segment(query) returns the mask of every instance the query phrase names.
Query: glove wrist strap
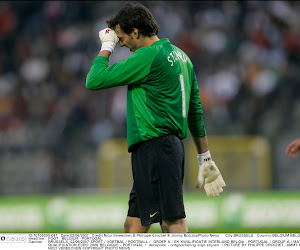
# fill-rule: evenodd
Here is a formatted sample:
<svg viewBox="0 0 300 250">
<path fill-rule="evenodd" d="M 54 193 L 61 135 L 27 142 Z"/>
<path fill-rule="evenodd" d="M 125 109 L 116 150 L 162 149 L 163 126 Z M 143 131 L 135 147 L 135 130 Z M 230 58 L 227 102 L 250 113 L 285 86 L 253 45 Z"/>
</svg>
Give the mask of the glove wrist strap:
<svg viewBox="0 0 300 250">
<path fill-rule="evenodd" d="M 197 157 L 199 166 L 203 165 L 205 163 L 212 161 L 212 158 L 209 150 L 206 152 L 201 154 L 197 154 Z"/>
<path fill-rule="evenodd" d="M 114 51 L 110 48 L 104 47 L 100 49 L 100 51 L 107 50 L 111 52 L 112 53 Z"/>
<path fill-rule="evenodd" d="M 201 156 L 199 157 L 206 156 L 210 155 L 210 151 L 209 150 L 205 152 L 200 154 L 197 154 L 198 157 Z"/>
</svg>

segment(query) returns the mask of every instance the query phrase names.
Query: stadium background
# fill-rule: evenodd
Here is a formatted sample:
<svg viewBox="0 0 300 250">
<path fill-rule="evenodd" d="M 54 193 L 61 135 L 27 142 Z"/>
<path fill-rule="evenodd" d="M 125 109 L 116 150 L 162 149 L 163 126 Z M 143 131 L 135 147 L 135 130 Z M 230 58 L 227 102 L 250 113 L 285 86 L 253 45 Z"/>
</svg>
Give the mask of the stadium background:
<svg viewBox="0 0 300 250">
<path fill-rule="evenodd" d="M 36 2 L 18 1 L 0 1 L 0 228 L 2 232 L 122 232 L 131 182 L 130 157 L 126 149 L 126 86 L 93 93 L 85 88 L 85 77 L 100 48 L 98 31 L 106 27 L 104 18 L 117 11 L 126 2 L 120 1 L 44 1 Z M 205 117 L 205 121 L 212 156 L 223 173 L 227 186 L 219 198 L 207 199 L 203 191 L 195 191 L 194 184 L 197 172 L 197 162 L 190 136 L 184 141 L 186 148 L 186 178 L 184 183 L 187 218 L 191 232 L 285 232 L 300 231 L 300 191 L 300 157 L 292 159 L 285 155 L 285 148 L 291 140 L 300 137 L 300 69 L 300 1 L 154 1 L 143 3 L 150 8 L 161 27 L 158 38 L 167 38 L 189 55 L 195 66 Z M 128 49 L 117 47 L 110 61 L 110 65 L 131 55 Z M 159 226 L 155 225 L 151 230 L 159 232 Z"/>
</svg>

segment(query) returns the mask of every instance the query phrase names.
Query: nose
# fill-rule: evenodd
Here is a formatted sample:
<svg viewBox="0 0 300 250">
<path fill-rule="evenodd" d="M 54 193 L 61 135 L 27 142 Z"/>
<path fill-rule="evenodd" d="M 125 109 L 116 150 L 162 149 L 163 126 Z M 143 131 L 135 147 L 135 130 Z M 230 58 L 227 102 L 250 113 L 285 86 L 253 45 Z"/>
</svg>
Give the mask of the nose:
<svg viewBox="0 0 300 250">
<path fill-rule="evenodd" d="M 124 45 L 124 43 L 123 42 L 119 40 L 119 44 L 122 48 Z"/>
</svg>

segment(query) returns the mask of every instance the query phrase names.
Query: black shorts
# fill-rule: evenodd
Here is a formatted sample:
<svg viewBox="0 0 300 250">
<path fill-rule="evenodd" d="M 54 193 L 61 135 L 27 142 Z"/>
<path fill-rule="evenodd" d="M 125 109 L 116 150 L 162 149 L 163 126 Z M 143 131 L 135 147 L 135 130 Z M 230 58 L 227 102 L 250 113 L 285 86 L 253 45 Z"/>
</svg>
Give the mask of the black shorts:
<svg viewBox="0 0 300 250">
<path fill-rule="evenodd" d="M 182 142 L 177 136 L 171 135 L 167 135 L 162 137 L 152 139 L 141 143 L 134 147 L 132 151 L 132 170 L 134 183 L 130 195 L 128 216 L 140 218 L 143 226 L 162 221 L 162 219 L 179 218 L 186 218 L 183 200 L 183 193 L 182 188 L 184 173 L 184 147 Z"/>
</svg>

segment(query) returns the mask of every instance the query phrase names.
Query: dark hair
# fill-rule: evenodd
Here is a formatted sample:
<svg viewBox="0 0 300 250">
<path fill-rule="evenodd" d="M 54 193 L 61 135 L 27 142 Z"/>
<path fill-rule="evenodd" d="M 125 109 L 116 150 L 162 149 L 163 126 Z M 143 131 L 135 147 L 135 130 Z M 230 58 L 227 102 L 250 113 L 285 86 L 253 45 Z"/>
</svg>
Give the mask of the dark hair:
<svg viewBox="0 0 300 250">
<path fill-rule="evenodd" d="M 129 2 L 119 10 L 119 12 L 114 15 L 106 20 L 109 28 L 114 29 L 119 24 L 122 31 L 128 35 L 132 32 L 134 28 L 138 29 L 140 34 L 144 36 L 150 37 L 156 35 L 157 35 L 159 28 L 158 24 L 151 13 L 148 8 L 143 5 L 139 3 L 131 3 Z"/>
</svg>

